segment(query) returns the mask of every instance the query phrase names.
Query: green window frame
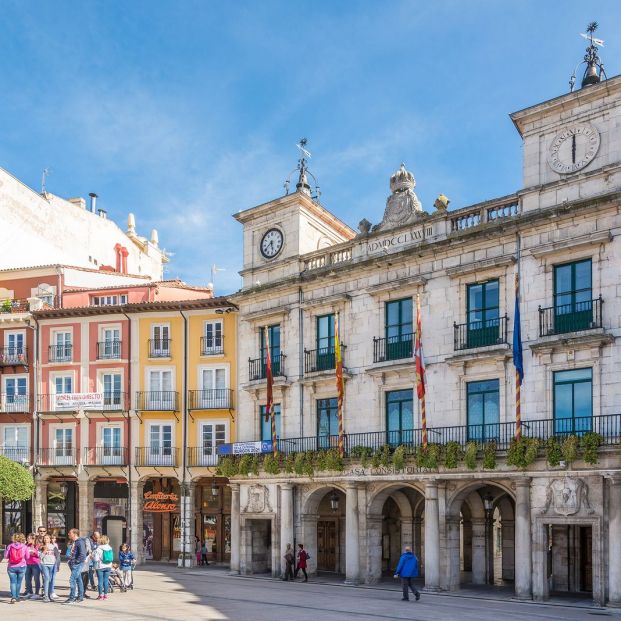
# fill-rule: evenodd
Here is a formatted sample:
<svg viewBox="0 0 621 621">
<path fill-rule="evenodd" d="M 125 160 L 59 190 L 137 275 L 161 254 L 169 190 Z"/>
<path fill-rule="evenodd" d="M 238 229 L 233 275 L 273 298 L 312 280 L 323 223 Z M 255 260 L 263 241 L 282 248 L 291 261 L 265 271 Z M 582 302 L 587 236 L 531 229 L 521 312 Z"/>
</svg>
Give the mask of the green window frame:
<svg viewBox="0 0 621 621">
<path fill-rule="evenodd" d="M 334 446 L 338 437 L 338 400 L 335 396 L 331 398 L 321 399 L 316 400 L 317 424 L 317 432 L 318 448 L 323 449 L 330 448 Z"/>
<path fill-rule="evenodd" d="M 260 405 L 260 419 L 261 441 L 265 442 L 269 442 L 272 440 L 271 419 L 265 420 L 266 405 Z M 281 438 L 281 408 L 280 404 L 274 404 L 275 420 L 276 432 L 277 438 Z"/>
<path fill-rule="evenodd" d="M 467 403 L 467 435 L 469 441 L 485 441 L 498 439 L 500 432 L 500 383 L 498 379 L 482 380 L 466 383 Z"/>
<path fill-rule="evenodd" d="M 281 351 L 280 344 L 280 324 L 275 324 L 266 327 L 269 333 L 270 350 L 270 354 L 272 365 L 272 373 L 275 376 L 280 374 L 280 355 Z M 267 360 L 266 351 L 265 328 L 260 328 L 259 335 L 260 356 L 263 365 L 265 365 Z M 265 372 L 263 374 L 265 377 Z"/>
<path fill-rule="evenodd" d="M 499 289 L 499 279 L 494 279 L 484 282 L 467 285 L 467 344 L 469 348 L 492 345 L 498 342 L 500 326 Z"/>
<path fill-rule="evenodd" d="M 335 314 L 327 314 L 316 317 L 316 371 L 321 371 L 335 368 Z"/>
<path fill-rule="evenodd" d="M 385 302 L 385 324 L 384 328 L 386 341 L 385 360 L 391 360 L 412 357 L 413 326 L 413 302 L 411 297 L 403 299 Z"/>
<path fill-rule="evenodd" d="M 554 393 L 553 397 L 554 434 L 580 434 L 592 430 L 593 400 L 592 367 L 554 372 Z"/>
<path fill-rule="evenodd" d="M 401 444 L 412 444 L 414 432 L 414 393 L 413 389 L 401 389 L 403 390 L 387 391 L 385 396 L 386 416 L 387 444 L 391 446 L 397 446 Z"/>
<path fill-rule="evenodd" d="M 554 328 L 556 333 L 563 333 L 580 330 L 589 329 L 593 320 L 592 266 L 591 258 L 562 264 L 554 265 Z"/>
</svg>

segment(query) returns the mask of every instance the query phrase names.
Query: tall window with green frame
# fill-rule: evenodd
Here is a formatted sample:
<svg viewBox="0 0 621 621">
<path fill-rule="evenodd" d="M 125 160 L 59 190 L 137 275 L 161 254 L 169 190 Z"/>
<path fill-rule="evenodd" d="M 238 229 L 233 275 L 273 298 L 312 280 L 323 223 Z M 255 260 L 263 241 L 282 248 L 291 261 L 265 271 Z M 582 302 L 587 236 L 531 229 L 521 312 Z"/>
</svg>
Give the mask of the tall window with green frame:
<svg viewBox="0 0 621 621">
<path fill-rule="evenodd" d="M 271 419 L 265 420 L 266 405 L 260 405 L 260 419 L 261 441 L 268 442 L 272 440 Z M 277 439 L 281 437 L 281 408 L 280 404 L 274 404 L 275 422 Z"/>
<path fill-rule="evenodd" d="M 317 411 L 317 438 L 318 448 L 328 448 L 336 446 L 338 434 L 338 400 L 335 396 L 334 398 L 318 399 L 316 403 Z"/>
<path fill-rule="evenodd" d="M 316 370 L 319 371 L 335 368 L 335 353 L 334 349 L 335 339 L 335 317 L 333 313 L 316 317 Z"/>
<path fill-rule="evenodd" d="M 483 441 L 498 439 L 500 430 L 499 411 L 499 379 L 494 379 L 467 383 L 467 430 L 468 440 Z"/>
<path fill-rule="evenodd" d="M 272 366 L 272 372 L 273 376 L 280 375 L 280 352 L 280 324 L 276 324 L 266 327 L 269 334 L 270 353 Z M 263 377 L 265 377 L 266 353 L 266 330 L 264 326 L 259 332 L 260 340 L 260 350 L 263 369 Z"/>
<path fill-rule="evenodd" d="M 585 260 L 554 266 L 554 329 L 556 334 L 588 329 L 593 321 L 592 266 L 591 258 Z"/>
<path fill-rule="evenodd" d="M 592 368 L 587 368 L 554 372 L 554 433 L 559 434 L 583 433 L 592 430 Z"/>
<path fill-rule="evenodd" d="M 491 280 L 486 282 L 469 285 L 467 289 L 467 343 L 470 348 L 492 345 L 497 343 L 500 334 L 499 327 L 500 323 L 499 316 L 499 280 Z"/>
<path fill-rule="evenodd" d="M 413 440 L 414 419 L 413 418 L 413 389 L 406 389 L 387 392 L 385 397 L 386 405 L 386 416 L 387 444 L 393 446 L 397 446 L 401 444 L 412 444 Z"/>
<path fill-rule="evenodd" d="M 386 341 L 385 360 L 394 360 L 412 357 L 413 321 L 413 310 L 412 297 L 399 300 L 391 301 L 385 303 L 385 337 Z"/>
</svg>

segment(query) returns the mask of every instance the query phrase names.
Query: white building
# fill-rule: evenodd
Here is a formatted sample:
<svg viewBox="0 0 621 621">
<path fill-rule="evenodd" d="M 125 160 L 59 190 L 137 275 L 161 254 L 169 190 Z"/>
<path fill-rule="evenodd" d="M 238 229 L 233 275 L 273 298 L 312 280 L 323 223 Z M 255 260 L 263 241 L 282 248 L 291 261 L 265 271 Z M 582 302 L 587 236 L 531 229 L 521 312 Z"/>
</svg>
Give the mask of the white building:
<svg viewBox="0 0 621 621">
<path fill-rule="evenodd" d="M 414 192 L 414 176 L 403 167 L 391 177 L 391 191 L 382 222 L 373 228 L 363 220 L 357 233 L 311 197 L 302 160 L 298 191 L 235 215 L 244 228 L 244 286 L 233 299 L 240 309 L 238 438 L 249 442 L 272 438 L 262 410 L 266 401 L 265 328 L 269 329 L 282 472 L 233 477 L 232 568 L 243 573 L 267 571 L 281 575 L 285 544 L 303 542 L 311 553 L 310 570 L 341 573 L 349 582 L 375 582 L 393 571 L 400 549 L 411 544 L 421 559 L 427 588 L 455 590 L 463 584 L 514 583 L 517 597 L 543 600 L 552 592 L 582 592 L 600 603 L 621 605 L 621 468 L 619 449 L 621 429 L 621 383 L 619 379 L 621 320 L 621 77 L 611 78 L 510 115 L 523 140 L 523 187 L 513 194 L 448 213 L 441 197 L 433 214 L 423 211 Z M 334 363 L 334 317 L 339 314 L 345 366 L 344 428 L 347 456 L 343 471 L 286 472 L 286 455 L 335 447 L 338 428 Z M 512 354 L 516 274 L 521 278 L 521 325 L 525 371 L 521 402 L 523 436 L 551 443 L 520 468 L 507 464 L 507 451 L 515 431 L 515 373 Z M 419 468 L 410 457 L 401 463 L 401 451 L 415 452 L 420 444 L 422 422 L 415 386 L 413 347 L 416 297 L 420 295 L 427 376 L 427 421 L 429 442 L 444 446 L 437 466 L 431 461 Z M 478 442 L 478 461 L 473 469 L 449 456 Z M 595 465 L 589 457 L 589 442 L 601 443 Z M 383 446 L 402 447 L 395 458 L 381 453 Z M 574 441 L 582 445 L 577 456 L 571 454 Z M 368 449 L 379 453 L 373 462 Z"/>
</svg>

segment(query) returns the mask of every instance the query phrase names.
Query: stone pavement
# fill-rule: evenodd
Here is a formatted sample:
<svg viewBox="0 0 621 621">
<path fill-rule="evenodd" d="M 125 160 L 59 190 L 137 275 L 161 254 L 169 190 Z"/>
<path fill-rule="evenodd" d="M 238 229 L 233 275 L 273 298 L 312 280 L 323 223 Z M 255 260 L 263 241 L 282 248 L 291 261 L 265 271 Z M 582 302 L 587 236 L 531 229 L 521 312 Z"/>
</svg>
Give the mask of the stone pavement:
<svg viewBox="0 0 621 621">
<path fill-rule="evenodd" d="M 78 605 L 67 606 L 39 601 L 29 601 L 8 605 L 8 578 L 0 572 L 0 616 L 1 620 L 20 619 L 55 620 L 70 621 L 74 619 L 94 621 L 102 620 L 171 621 L 179 620 L 206 621 L 275 621 L 287 618 L 303 621 L 391 620 L 440 621 L 522 621 L 527 617 L 528 621 L 591 620 L 602 616 L 621 621 L 621 610 L 594 608 L 583 601 L 581 606 L 544 605 L 511 601 L 501 595 L 481 596 L 473 592 L 460 596 L 452 594 L 423 594 L 420 601 L 401 602 L 396 585 L 354 588 L 330 580 L 290 583 L 263 578 L 231 576 L 225 570 L 214 568 L 180 569 L 171 565 L 152 565 L 137 570 L 135 578 L 135 590 L 127 593 L 115 593 L 105 602 L 90 600 Z M 66 596 L 68 572 L 63 566 L 57 591 L 60 596 Z"/>
</svg>

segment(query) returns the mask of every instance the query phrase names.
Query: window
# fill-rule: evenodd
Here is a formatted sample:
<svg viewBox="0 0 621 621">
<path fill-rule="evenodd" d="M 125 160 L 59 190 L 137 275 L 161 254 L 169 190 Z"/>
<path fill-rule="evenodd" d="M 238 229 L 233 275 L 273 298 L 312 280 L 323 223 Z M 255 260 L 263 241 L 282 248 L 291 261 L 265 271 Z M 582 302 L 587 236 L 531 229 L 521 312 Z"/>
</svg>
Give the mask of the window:
<svg viewBox="0 0 621 621">
<path fill-rule="evenodd" d="M 270 417 L 266 422 L 265 418 L 266 410 L 266 406 L 262 404 L 260 410 L 261 442 L 272 442 L 271 419 Z M 281 435 L 281 408 L 280 404 L 274 404 L 276 435 L 279 439 Z"/>
<path fill-rule="evenodd" d="M 499 285 L 498 280 L 491 280 L 486 282 L 469 285 L 467 289 L 467 343 L 470 348 L 492 345 L 498 343 L 499 333 Z"/>
<path fill-rule="evenodd" d="M 217 447 L 227 442 L 227 425 L 224 423 L 213 423 L 203 423 L 201 430 L 201 448 L 200 461 L 201 465 L 214 465 L 217 461 Z"/>
<path fill-rule="evenodd" d="M 202 355 L 215 355 L 223 353 L 223 323 L 220 319 L 213 321 L 204 321 L 204 333 L 201 351 Z"/>
<path fill-rule="evenodd" d="M 227 386 L 227 368 L 208 368 L 201 371 L 201 382 L 200 407 L 207 408 L 225 408 L 229 407 L 229 392 Z"/>
<path fill-rule="evenodd" d="M 150 357 L 170 357 L 170 329 L 168 324 L 159 324 L 157 325 L 153 325 L 151 333 L 152 335 L 150 351 Z"/>
<path fill-rule="evenodd" d="M 127 294 L 109 295 L 92 296 L 92 305 L 97 306 L 102 306 L 123 304 L 127 304 Z"/>
<path fill-rule="evenodd" d="M 337 445 L 338 431 L 339 427 L 338 422 L 338 398 L 329 398 L 327 399 L 318 399 L 316 404 L 317 410 L 317 426 L 318 448 L 329 448 Z"/>
<path fill-rule="evenodd" d="M 53 463 L 57 465 L 68 464 L 72 463 L 73 459 L 73 428 L 56 428 L 54 434 L 54 459 Z"/>
<path fill-rule="evenodd" d="M 580 330 L 588 329 L 593 321 L 592 268 L 591 259 L 560 265 L 554 267 L 554 314 L 555 323 L 554 328 L 556 333 L 562 333 Z"/>
<path fill-rule="evenodd" d="M 101 377 L 101 381 L 103 386 L 104 400 L 104 406 L 107 407 L 121 406 L 122 404 L 121 395 L 122 397 L 121 388 L 122 377 L 120 373 L 104 373 Z"/>
<path fill-rule="evenodd" d="M 55 331 L 52 336 L 53 345 L 50 348 L 50 354 L 49 358 L 51 362 L 71 361 L 72 357 L 72 331 Z"/>
<path fill-rule="evenodd" d="M 3 430 L 3 455 L 13 460 L 22 462 L 29 461 L 28 440 L 29 426 L 5 426 Z"/>
<path fill-rule="evenodd" d="M 6 346 L 3 358 L 4 361 L 10 364 L 16 362 L 24 362 L 25 360 L 26 349 L 25 344 L 25 334 L 22 332 L 5 332 L 5 342 Z"/>
<path fill-rule="evenodd" d="M 22 412 L 28 409 L 27 382 L 27 377 L 4 377 L 4 384 L 3 412 Z"/>
<path fill-rule="evenodd" d="M 561 434 L 580 433 L 592 430 L 592 368 L 586 368 L 564 371 L 558 371 L 554 373 L 554 432 Z"/>
<path fill-rule="evenodd" d="M 102 463 L 109 464 L 121 463 L 122 452 L 121 443 L 121 426 L 107 426 L 102 428 Z"/>
<path fill-rule="evenodd" d="M 173 458 L 172 437 L 172 424 L 151 424 L 149 431 L 149 441 L 150 445 L 148 451 L 149 452 L 148 459 L 150 465 L 172 465 Z"/>
<path fill-rule="evenodd" d="M 55 394 L 71 394 L 73 391 L 73 375 L 67 375 L 65 376 L 56 376 L 54 379 L 54 390 Z"/>
<path fill-rule="evenodd" d="M 412 297 L 400 300 L 385 302 L 385 333 L 386 343 L 385 360 L 392 360 L 412 357 L 413 318 L 413 312 Z"/>
<path fill-rule="evenodd" d="M 176 410 L 175 395 L 172 388 L 172 370 L 153 369 L 149 371 L 148 409 L 155 410 Z"/>
<path fill-rule="evenodd" d="M 272 367 L 272 371 L 273 375 L 280 375 L 280 325 L 276 324 L 277 325 L 268 326 L 267 330 L 269 334 L 270 352 Z M 261 328 L 259 333 L 260 337 L 260 349 L 262 365 L 266 365 L 266 355 L 265 328 Z M 263 377 L 265 377 L 265 373 L 263 373 Z"/>
<path fill-rule="evenodd" d="M 102 341 L 99 348 L 99 355 L 100 359 L 119 359 L 121 356 L 120 328 L 103 328 L 101 333 L 102 335 Z"/>
<path fill-rule="evenodd" d="M 335 318 L 334 314 L 330 314 L 316 317 L 316 360 L 314 366 L 310 360 L 311 368 L 308 370 L 317 371 L 327 370 L 335 368 L 335 353 L 334 349 L 335 339 Z"/>
<path fill-rule="evenodd" d="M 413 389 L 391 391 L 386 393 L 386 416 L 387 444 L 394 446 L 413 442 L 413 431 L 414 427 L 413 410 Z"/>
<path fill-rule="evenodd" d="M 468 440 L 481 441 L 493 440 L 498 438 L 500 429 L 499 424 L 499 379 L 494 379 L 467 383 L 467 414 Z"/>
</svg>

